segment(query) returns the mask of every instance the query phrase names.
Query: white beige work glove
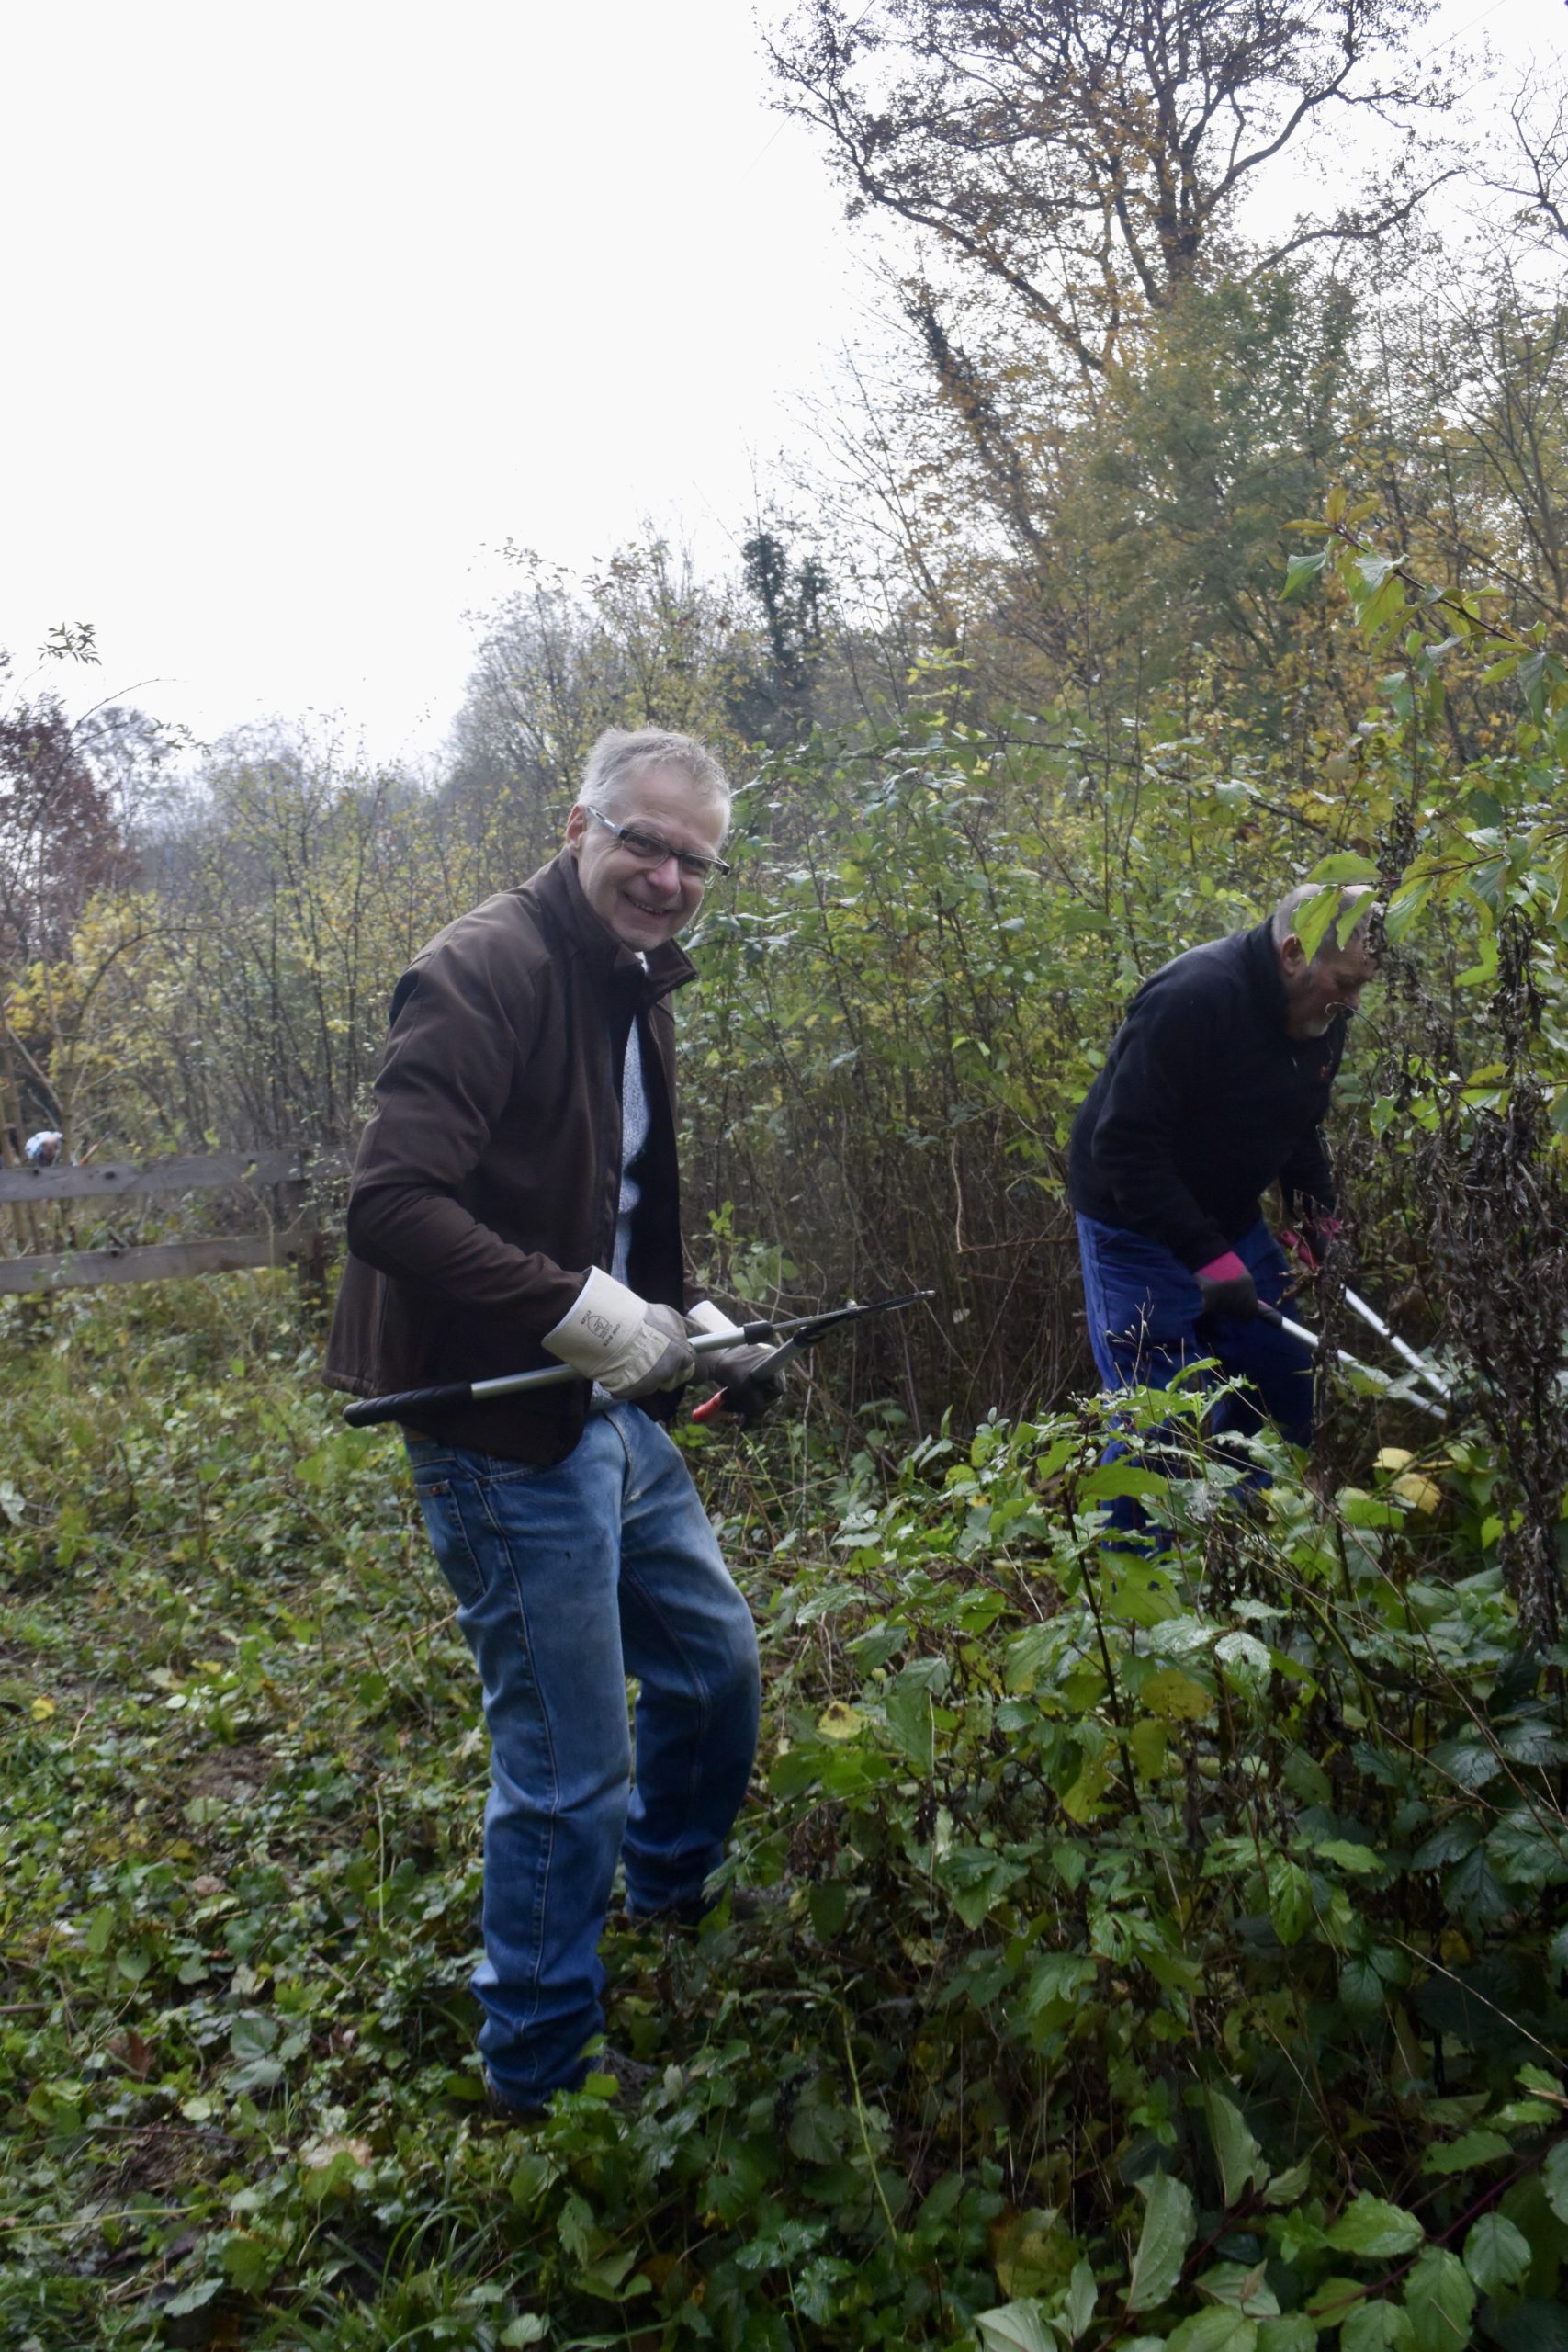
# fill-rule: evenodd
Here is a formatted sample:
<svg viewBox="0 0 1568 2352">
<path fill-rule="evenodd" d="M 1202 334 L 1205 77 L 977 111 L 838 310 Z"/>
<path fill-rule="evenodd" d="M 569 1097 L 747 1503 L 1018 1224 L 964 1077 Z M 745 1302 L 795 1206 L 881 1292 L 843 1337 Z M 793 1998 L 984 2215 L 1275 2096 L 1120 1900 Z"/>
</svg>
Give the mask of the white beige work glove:
<svg viewBox="0 0 1568 2352">
<path fill-rule="evenodd" d="M 718 1410 L 737 1416 L 748 1430 L 761 1419 L 782 1395 L 786 1371 L 769 1371 L 769 1363 L 776 1351 L 773 1344 L 748 1344 L 733 1321 L 710 1301 L 702 1301 L 693 1307 L 686 1317 L 688 1330 L 717 1335 L 735 1331 L 736 1346 L 703 1354 L 700 1363 L 705 1381 L 711 1375 L 721 1396 Z"/>
<path fill-rule="evenodd" d="M 614 1397 L 629 1400 L 682 1385 L 694 1376 L 696 1363 L 687 1337 L 685 1317 L 675 1308 L 649 1303 L 602 1270 L 594 1268 L 568 1315 L 543 1340 L 544 1348 L 582 1376 L 596 1382 Z"/>
</svg>

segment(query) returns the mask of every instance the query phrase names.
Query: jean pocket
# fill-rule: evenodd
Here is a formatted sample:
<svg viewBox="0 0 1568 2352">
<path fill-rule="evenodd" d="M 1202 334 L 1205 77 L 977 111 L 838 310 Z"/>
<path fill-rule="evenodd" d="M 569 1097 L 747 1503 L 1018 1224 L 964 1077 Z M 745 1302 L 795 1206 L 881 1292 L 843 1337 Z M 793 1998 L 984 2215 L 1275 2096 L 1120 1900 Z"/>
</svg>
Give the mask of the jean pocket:
<svg viewBox="0 0 1568 2352">
<path fill-rule="evenodd" d="M 486 1587 L 485 1576 L 469 1539 L 451 1481 L 437 1477 L 416 1482 L 416 1489 L 427 1532 L 441 1571 L 461 1611 L 476 1608 L 484 1597 Z"/>
</svg>

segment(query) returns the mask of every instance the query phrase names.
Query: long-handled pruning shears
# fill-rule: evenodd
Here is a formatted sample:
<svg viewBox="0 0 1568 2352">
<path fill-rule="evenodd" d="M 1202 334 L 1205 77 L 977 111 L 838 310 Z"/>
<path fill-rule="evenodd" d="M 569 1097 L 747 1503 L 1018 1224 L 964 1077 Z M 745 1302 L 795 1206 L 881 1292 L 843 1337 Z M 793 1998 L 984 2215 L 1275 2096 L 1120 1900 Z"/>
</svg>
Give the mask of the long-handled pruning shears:
<svg viewBox="0 0 1568 2352">
<path fill-rule="evenodd" d="M 1452 1399 L 1450 1388 L 1416 1351 L 1397 1338 L 1366 1304 L 1348 1289 L 1344 1295 L 1357 1312 L 1395 1349 L 1437 1394 L 1437 1398 L 1412 1389 L 1406 1390 L 1404 1400 L 1434 1418 L 1445 1420 Z M 1288 1317 L 1267 1302 L 1259 1300 L 1255 1310 L 1259 1318 L 1318 1353 L 1325 1344 L 1321 1334 Z M 1340 1363 L 1375 1385 L 1385 1389 L 1394 1385 L 1392 1376 L 1341 1350 L 1337 1351 Z"/>
<path fill-rule="evenodd" d="M 773 1325 L 768 1337 L 788 1330 L 792 1335 L 756 1367 L 750 1377 L 771 1377 L 830 1331 L 867 1316 L 905 1309 L 935 1295 L 931 1290 L 920 1290 L 863 1304 L 854 1304 L 782 1325 Z M 704 1423 L 722 1409 L 728 1391 L 722 1387 L 694 1409 L 692 1419 Z M 721 1352 L 724 1348 L 749 1342 L 755 1326 L 746 1326 L 734 1335 L 718 1335 L 717 1346 L 707 1351 Z"/>
<path fill-rule="evenodd" d="M 565 1363 L 472 1382 L 451 1383 L 353 1402 L 344 1408 L 343 1419 L 350 1427 L 362 1428 L 389 1421 L 407 1421 L 417 1427 L 423 1417 L 448 1412 L 478 1403 L 568 1383 L 582 1376 Z M 757 1345 L 784 1338 L 785 1341 L 757 1370 L 771 1373 L 834 1329 L 867 1316 L 906 1308 L 935 1295 L 922 1290 L 861 1305 L 855 1304 L 811 1316 L 755 1319 L 725 1331 L 698 1334 L 690 1342 L 698 1360 L 742 1345 Z M 707 1419 L 723 1399 L 723 1389 L 697 1408 L 696 1419 Z"/>
</svg>

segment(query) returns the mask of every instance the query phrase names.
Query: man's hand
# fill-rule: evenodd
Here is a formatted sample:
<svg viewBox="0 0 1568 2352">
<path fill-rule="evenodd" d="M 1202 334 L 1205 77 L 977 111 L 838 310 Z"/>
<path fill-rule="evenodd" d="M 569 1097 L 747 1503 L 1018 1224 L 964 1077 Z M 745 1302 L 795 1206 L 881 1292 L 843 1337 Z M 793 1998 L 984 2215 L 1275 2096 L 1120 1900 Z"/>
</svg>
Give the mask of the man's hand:
<svg viewBox="0 0 1568 2352">
<path fill-rule="evenodd" d="M 1325 1214 L 1304 1219 L 1299 1234 L 1288 1228 L 1281 1228 L 1280 1238 L 1293 1253 L 1305 1273 L 1314 1275 L 1320 1272 L 1330 1245 L 1343 1236 L 1344 1228 L 1341 1219 Z"/>
<path fill-rule="evenodd" d="M 1201 1291 L 1203 1313 L 1225 1315 L 1237 1319 L 1249 1319 L 1257 1313 L 1258 1295 L 1252 1275 L 1235 1251 L 1228 1251 L 1197 1270 L 1194 1277 Z"/>
<path fill-rule="evenodd" d="M 722 1393 L 721 1410 L 738 1417 L 748 1429 L 760 1421 L 782 1396 L 787 1368 L 770 1373 L 767 1367 L 774 1351 L 767 1346 L 749 1345 L 704 1356 L 701 1366 L 705 1379 L 711 1374 Z"/>
<path fill-rule="evenodd" d="M 582 1376 L 599 1383 L 612 1396 L 630 1400 L 683 1385 L 693 1377 L 697 1363 L 688 1340 L 686 1318 L 674 1307 L 649 1304 L 598 1268 L 592 1269 L 572 1309 L 543 1340 L 544 1347 Z"/>
<path fill-rule="evenodd" d="M 720 1409 L 738 1418 L 749 1429 L 764 1416 L 784 1391 L 785 1370 L 770 1373 L 767 1367 L 775 1351 L 771 1346 L 739 1343 L 734 1348 L 703 1355 L 701 1366 L 705 1380 L 711 1373 L 721 1395 Z M 710 1301 L 701 1301 L 686 1318 L 688 1331 L 703 1334 L 718 1334 L 736 1326 Z"/>
</svg>

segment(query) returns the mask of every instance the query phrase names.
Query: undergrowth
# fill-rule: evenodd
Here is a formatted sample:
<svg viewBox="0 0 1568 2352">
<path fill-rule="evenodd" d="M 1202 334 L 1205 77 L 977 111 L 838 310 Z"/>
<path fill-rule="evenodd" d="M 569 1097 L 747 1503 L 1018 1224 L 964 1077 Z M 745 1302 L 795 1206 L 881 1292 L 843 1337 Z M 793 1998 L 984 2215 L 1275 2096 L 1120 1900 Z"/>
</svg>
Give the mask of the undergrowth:
<svg viewBox="0 0 1568 2352">
<path fill-rule="evenodd" d="M 694 1434 L 693 1462 L 763 1630 L 768 1715 L 733 1870 L 780 1893 L 760 1917 L 667 1939 L 611 1922 L 611 2031 L 659 2071 L 640 2106 L 615 2107 L 602 2077 L 527 2132 L 488 2116 L 470 2044 L 485 1741 L 471 1672 L 388 1437 L 344 1432 L 283 1283 L 267 1277 L 13 1311 L 4 1332 L 4 1981 L 0 2036 L 6 2114 L 0 2340 L 39 2352 L 104 2343 L 337 2347 L 967 2345 L 1185 2352 L 1406 2352 L 1568 2343 L 1557 2295 L 1568 2238 L 1568 1894 L 1561 1653 L 1528 1651 L 1497 1563 L 1505 1514 L 1489 1449 L 1459 1434 L 1417 1458 L 1364 1425 L 1355 1483 L 1319 1499 L 1277 1450 L 1266 1495 L 1221 1461 L 1100 1463 L 1100 1408 L 841 1455 L 787 1426 L 761 1443 Z M 1159 1554 L 1108 1547 L 1100 1511 L 1131 1487 L 1175 1530 Z"/>
</svg>

